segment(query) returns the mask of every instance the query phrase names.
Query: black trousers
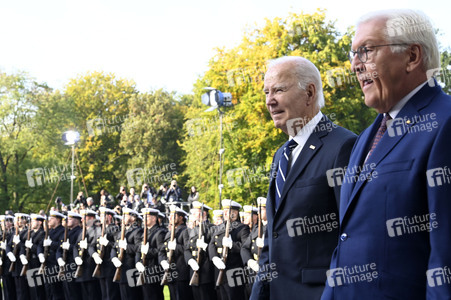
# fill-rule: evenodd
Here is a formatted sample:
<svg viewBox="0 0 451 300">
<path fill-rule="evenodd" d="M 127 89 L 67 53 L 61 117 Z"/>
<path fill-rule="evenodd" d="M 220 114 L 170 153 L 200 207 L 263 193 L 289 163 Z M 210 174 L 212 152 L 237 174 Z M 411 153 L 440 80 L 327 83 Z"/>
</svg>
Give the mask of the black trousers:
<svg viewBox="0 0 451 300">
<path fill-rule="evenodd" d="M 193 296 L 195 300 L 217 300 L 217 296 L 216 292 L 214 288 L 214 284 L 212 281 L 211 283 L 207 283 L 201 284 L 198 286 L 191 286 L 192 290 Z"/>
</svg>

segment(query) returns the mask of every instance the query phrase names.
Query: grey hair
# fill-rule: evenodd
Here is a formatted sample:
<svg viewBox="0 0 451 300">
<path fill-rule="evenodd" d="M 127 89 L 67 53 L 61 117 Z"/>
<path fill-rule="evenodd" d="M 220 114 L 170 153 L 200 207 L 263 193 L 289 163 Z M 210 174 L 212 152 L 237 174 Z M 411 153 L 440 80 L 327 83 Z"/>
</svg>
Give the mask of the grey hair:
<svg viewBox="0 0 451 300">
<path fill-rule="evenodd" d="M 275 59 L 268 61 L 268 68 L 287 62 L 292 62 L 294 66 L 294 70 L 293 70 L 299 81 L 298 84 L 300 89 L 306 89 L 308 84 L 312 83 L 315 85 L 317 93 L 316 94 L 316 103 L 320 109 L 325 106 L 321 77 L 319 70 L 317 68 L 312 62 L 305 58 L 297 56 L 286 56 Z"/>
<path fill-rule="evenodd" d="M 384 10 L 371 12 L 361 17 L 357 23 L 357 27 L 361 24 L 377 19 L 386 19 L 384 33 L 387 43 L 405 44 L 410 45 L 416 43 L 421 45 L 424 54 L 423 59 L 423 67 L 427 70 L 441 67 L 440 66 L 440 54 L 438 48 L 438 44 L 432 23 L 429 17 L 422 12 L 408 9 L 396 9 L 392 10 Z M 396 53 L 404 51 L 408 46 L 391 46 L 391 50 Z"/>
</svg>

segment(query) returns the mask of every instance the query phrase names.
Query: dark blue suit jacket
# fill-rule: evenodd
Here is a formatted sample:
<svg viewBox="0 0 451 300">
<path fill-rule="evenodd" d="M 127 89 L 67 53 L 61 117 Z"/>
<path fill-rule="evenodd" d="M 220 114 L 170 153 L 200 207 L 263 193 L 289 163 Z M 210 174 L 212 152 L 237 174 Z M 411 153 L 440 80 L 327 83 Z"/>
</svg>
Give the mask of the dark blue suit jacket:
<svg viewBox="0 0 451 300">
<path fill-rule="evenodd" d="M 259 260 L 260 265 L 267 265 L 257 275 L 250 299 L 319 299 L 323 290 L 327 271 L 332 253 L 337 243 L 338 229 L 338 200 L 340 188 L 340 184 L 334 185 L 328 178 L 328 171 L 346 167 L 352 147 L 356 139 L 356 135 L 349 131 L 334 124 L 324 116 L 308 139 L 295 163 L 288 174 L 282 193 L 279 207 L 276 211 L 274 204 L 275 180 L 278 165 L 283 149 L 279 149 L 274 156 L 267 202 L 267 215 L 268 221 L 264 247 Z M 266 271 L 268 280 L 261 281 Z"/>
<path fill-rule="evenodd" d="M 451 299 L 450 274 L 445 272 L 451 265 L 451 186 L 449 169 L 451 165 L 451 156 L 448 151 L 451 146 L 451 97 L 444 94 L 438 85 L 431 87 L 426 83 L 407 103 L 388 127 L 387 131 L 368 160 L 363 164 L 372 140 L 382 119 L 382 115 L 378 116 L 373 124 L 360 135 L 353 149 L 341 192 L 340 219 L 340 239 L 332 260 L 323 299 Z"/>
</svg>

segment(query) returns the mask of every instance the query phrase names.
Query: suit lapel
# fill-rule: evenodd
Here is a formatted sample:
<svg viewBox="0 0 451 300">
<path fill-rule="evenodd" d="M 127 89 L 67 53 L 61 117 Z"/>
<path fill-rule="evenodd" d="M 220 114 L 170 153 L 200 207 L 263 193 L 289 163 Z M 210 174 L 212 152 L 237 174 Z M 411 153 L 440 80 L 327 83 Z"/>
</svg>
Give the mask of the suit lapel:
<svg viewBox="0 0 451 300">
<path fill-rule="evenodd" d="M 297 158 L 288 175 L 282 191 L 280 200 L 279 207 L 283 206 L 286 199 L 287 194 L 293 184 L 312 159 L 322 146 L 323 144 L 321 140 L 322 137 L 328 134 L 328 130 L 320 130 L 320 128 L 333 128 L 325 125 L 328 123 L 332 123 L 326 117 L 321 120 L 315 128 L 306 142 L 301 152 Z M 277 216 L 277 211 L 275 213 Z"/>
<path fill-rule="evenodd" d="M 381 162 L 406 135 L 411 131 L 411 127 L 416 124 L 417 121 L 421 119 L 419 111 L 424 107 L 428 105 L 434 96 L 440 91 L 439 87 L 432 88 L 426 85 L 411 98 L 399 113 L 396 118 L 387 122 L 387 130 L 370 157 L 369 157 L 364 166 L 362 166 L 364 160 L 368 152 L 369 144 L 372 140 L 381 122 L 383 116 L 381 113 L 367 132 L 367 136 L 362 136 L 362 145 L 356 148 L 356 161 L 352 157 L 349 166 L 359 166 L 362 175 L 359 179 L 365 176 L 367 180 L 357 180 L 356 185 L 347 184 L 343 192 L 342 200 L 349 199 L 348 203 L 342 203 L 348 208 L 354 200 L 359 191 L 366 183 L 375 169 Z M 347 197 L 351 190 L 351 197 Z M 341 213 L 342 216 L 344 217 L 344 213 Z M 348 177 L 350 174 L 346 174 Z M 345 182 L 351 182 L 347 180 Z M 350 191 L 348 186 L 350 186 Z"/>
</svg>

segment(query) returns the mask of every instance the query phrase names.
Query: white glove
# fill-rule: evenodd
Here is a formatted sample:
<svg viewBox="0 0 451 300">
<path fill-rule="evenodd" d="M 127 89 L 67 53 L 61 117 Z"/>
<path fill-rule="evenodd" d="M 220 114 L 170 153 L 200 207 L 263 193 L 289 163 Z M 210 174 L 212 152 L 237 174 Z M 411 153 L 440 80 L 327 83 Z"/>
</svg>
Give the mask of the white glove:
<svg viewBox="0 0 451 300">
<path fill-rule="evenodd" d="M 78 257 L 74 257 L 76 258 L 74 259 L 76 264 L 79 266 L 83 264 L 83 259 L 82 261 L 81 257 L 77 256 Z"/>
<path fill-rule="evenodd" d="M 30 240 L 26 240 L 25 243 L 25 247 L 31 249 L 33 245 L 33 244 L 31 240 L 30 238 Z"/>
<path fill-rule="evenodd" d="M 99 244 L 105 247 L 107 246 L 109 242 L 107 238 L 106 239 L 106 234 L 105 236 L 101 236 L 99 239 Z"/>
<path fill-rule="evenodd" d="M 61 267 L 64 267 L 65 265 L 65 260 L 64 262 L 63 258 L 59 257 L 61 258 L 58 258 L 57 263 L 58 261 L 58 265 Z"/>
<path fill-rule="evenodd" d="M 67 240 L 67 241 L 62 243 L 62 249 L 65 250 L 69 250 L 70 244 L 69 245 L 69 240 Z"/>
<path fill-rule="evenodd" d="M 14 235 L 13 239 L 13 243 L 16 244 L 20 243 L 20 236 L 18 235 Z"/>
<path fill-rule="evenodd" d="M 8 252 L 7 255 L 7 256 L 10 260 L 11 262 L 15 262 L 16 260 L 16 258 L 12 252 Z"/>
<path fill-rule="evenodd" d="M 253 259 L 249 259 L 247 263 L 247 266 L 255 272 L 257 273 L 259 270 L 259 266 L 258 262 Z"/>
<path fill-rule="evenodd" d="M 162 260 L 160 263 L 160 264 L 163 268 L 165 271 L 169 269 L 170 266 L 168 262 L 166 261 L 168 260 Z"/>
<path fill-rule="evenodd" d="M 27 265 L 28 263 L 28 261 L 25 255 L 21 254 L 19 257 L 23 265 Z"/>
<path fill-rule="evenodd" d="M 46 247 L 50 246 L 52 242 L 53 241 L 49 238 L 51 237 L 49 237 L 43 241 L 43 246 Z"/>
<path fill-rule="evenodd" d="M 124 251 L 126 250 L 127 246 L 127 241 L 125 240 L 119 240 L 119 243 L 118 244 L 120 248 L 124 249 Z"/>
<path fill-rule="evenodd" d="M 189 258 L 188 265 L 194 270 L 192 271 L 197 271 L 199 270 L 199 266 L 197 262 L 197 261 L 192 258 L 190 260 Z"/>
<path fill-rule="evenodd" d="M 4 265 L 3 264 L 3 262 L 1 258 L 0 259 L 0 266 Z"/>
<path fill-rule="evenodd" d="M 122 263 L 119 259 L 120 258 L 115 257 L 114 256 L 111 260 L 115 267 L 117 268 L 121 267 Z"/>
<path fill-rule="evenodd" d="M 145 267 L 144 266 L 141 262 L 137 262 L 136 265 L 135 264 L 137 270 L 141 273 L 143 273 L 145 271 Z"/>
<path fill-rule="evenodd" d="M 79 244 L 81 249 L 87 249 L 88 247 L 87 243 L 87 239 L 86 238 L 83 240 L 81 240 Z"/>
<path fill-rule="evenodd" d="M 147 256 L 149 249 L 149 243 L 144 244 L 146 245 L 141 245 L 141 253 L 146 254 Z"/>
<path fill-rule="evenodd" d="M 171 250 L 175 250 L 176 248 L 176 243 L 175 238 L 173 241 L 169 241 L 168 244 L 168 249 Z"/>
<path fill-rule="evenodd" d="M 222 240 L 222 244 L 224 248 L 225 247 L 232 248 L 233 244 L 232 238 L 229 236 L 230 237 L 226 237 L 224 236 Z"/>
<path fill-rule="evenodd" d="M 38 256 L 39 260 L 41 264 L 45 262 L 45 257 L 43 253 L 39 253 Z"/>
<path fill-rule="evenodd" d="M 95 251 L 92 255 L 92 257 L 97 265 L 102 264 L 103 261 L 101 257 L 100 259 L 100 255 L 96 252 Z"/>
<path fill-rule="evenodd" d="M 257 236 L 256 243 L 257 247 L 262 248 L 263 248 L 264 244 L 264 239 L 262 238 L 258 238 Z"/>
<path fill-rule="evenodd" d="M 224 269 L 225 269 L 225 265 L 223 261 L 218 256 L 214 256 L 212 260 L 217 269 L 221 270 Z"/>
<path fill-rule="evenodd" d="M 205 252 L 208 245 L 206 242 L 205 244 L 204 237 L 200 238 L 202 239 L 197 239 L 196 243 L 196 247 L 201 248 L 202 248 Z"/>
<path fill-rule="evenodd" d="M 1 241 L 0 244 L 0 248 L 4 250 L 6 250 L 6 243 L 3 241 Z"/>
</svg>

